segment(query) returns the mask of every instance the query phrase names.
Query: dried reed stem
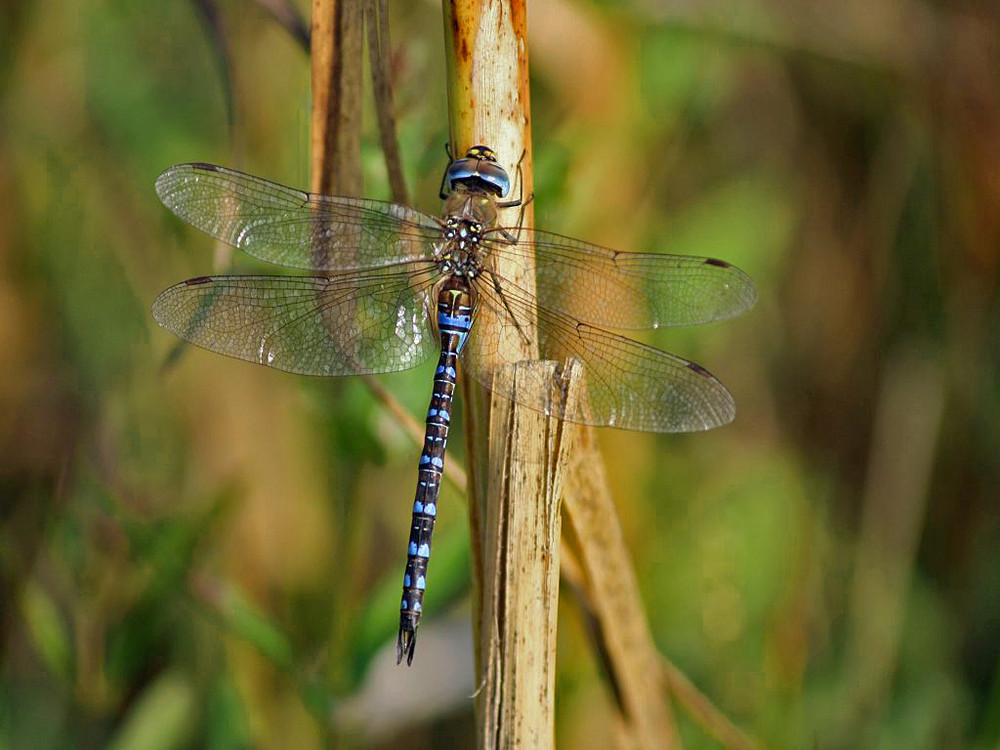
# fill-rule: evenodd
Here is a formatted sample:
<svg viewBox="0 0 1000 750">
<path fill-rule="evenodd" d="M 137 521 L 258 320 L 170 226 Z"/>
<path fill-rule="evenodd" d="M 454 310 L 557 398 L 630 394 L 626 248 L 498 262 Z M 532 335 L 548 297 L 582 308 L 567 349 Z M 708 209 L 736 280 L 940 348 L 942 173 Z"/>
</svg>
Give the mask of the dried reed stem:
<svg viewBox="0 0 1000 750">
<path fill-rule="evenodd" d="M 464 383 L 471 478 L 470 520 L 476 593 L 474 603 L 479 689 L 476 702 L 479 746 L 546 748 L 554 743 L 554 681 L 562 468 L 573 427 L 496 396 L 488 407 L 480 388 Z M 532 190 L 525 2 L 521 0 L 449 0 L 445 5 L 451 145 L 453 155 L 460 156 L 472 145 L 482 144 L 492 148 L 515 182 L 514 195 L 527 199 Z M 516 388 L 520 382 L 558 382 L 556 364 L 538 362 L 533 321 L 520 321 L 530 331 L 526 341 L 513 338 L 503 343 L 503 361 L 532 360 L 501 368 L 495 377 L 509 379 L 508 387 Z M 529 291 L 534 290 L 534 269 L 530 262 L 499 260 L 498 274 Z M 575 399 L 575 383 L 560 382 L 552 397 Z M 510 227 L 520 219 L 519 209 L 502 210 L 498 223 Z M 488 465 L 482 460 L 489 423 Z M 533 223 L 530 204 L 523 218 L 523 226 Z"/>
<path fill-rule="evenodd" d="M 364 16 L 368 34 L 368 47 L 376 114 L 378 119 L 380 140 L 388 176 L 392 201 L 403 204 L 409 204 L 409 198 L 402 169 L 402 159 L 397 136 L 395 113 L 392 101 L 392 90 L 390 76 L 390 49 L 387 0 L 365 0 Z"/>
<path fill-rule="evenodd" d="M 756 743 L 723 714 L 693 683 L 685 674 L 664 657 L 661 664 L 665 690 L 674 697 L 687 714 L 692 718 L 709 734 L 714 737 L 726 748 L 733 750 L 753 750 L 757 747 Z"/>
<path fill-rule="evenodd" d="M 660 656 L 651 637 L 631 562 L 608 486 L 607 477 L 592 428 L 580 429 L 580 439 L 564 481 L 565 488 L 564 505 L 567 541 L 579 565 L 582 582 L 576 587 L 585 611 L 591 613 L 594 636 L 621 711 L 620 742 L 623 746 L 652 749 L 678 747 L 679 741 L 668 703 L 662 690 Z"/>
<path fill-rule="evenodd" d="M 485 667 L 477 700 L 480 748 L 545 748 L 554 746 L 554 693 L 563 469 L 579 428 L 554 416 L 548 417 L 495 394 L 492 401 L 490 440 L 491 452 L 489 486 L 483 511 L 487 539 L 483 573 L 484 587 L 480 648 Z M 562 376 L 553 362 L 527 361 L 502 367 L 495 376 L 501 390 L 515 394 L 522 383 L 535 388 L 539 382 L 552 382 L 551 409 L 553 415 L 575 407 L 579 381 L 577 365 Z"/>
<path fill-rule="evenodd" d="M 360 0 L 312 0 L 312 77 L 311 184 L 313 192 L 344 195 L 359 195 L 361 191 L 360 147 L 362 31 L 362 8 Z"/>
</svg>

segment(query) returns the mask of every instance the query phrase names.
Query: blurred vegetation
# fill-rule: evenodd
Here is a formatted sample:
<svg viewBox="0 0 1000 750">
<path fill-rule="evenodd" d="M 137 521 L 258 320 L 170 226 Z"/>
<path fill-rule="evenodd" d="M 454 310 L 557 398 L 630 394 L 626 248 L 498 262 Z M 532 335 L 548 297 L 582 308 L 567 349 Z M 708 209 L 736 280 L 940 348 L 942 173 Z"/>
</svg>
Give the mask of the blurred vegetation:
<svg viewBox="0 0 1000 750">
<path fill-rule="evenodd" d="M 533 0 L 529 10 L 538 226 L 625 249 L 713 255 L 741 265 L 758 283 L 760 304 L 744 319 L 704 328 L 657 333 L 648 340 L 707 366 L 731 388 L 741 409 L 735 425 L 703 435 L 659 436 L 604 430 L 601 438 L 653 629 L 661 649 L 735 721 L 772 748 L 993 748 L 1000 743 L 1000 395 L 1000 5 L 982 2 L 764 0 L 753 4 Z M 152 187 L 156 174 L 177 161 L 215 161 L 291 185 L 308 185 L 309 64 L 303 49 L 258 3 L 225 0 L 214 33 L 198 3 L 64 3 L 42 0 L 0 8 L 0 548 L 0 748 L 390 747 L 403 736 L 412 748 L 461 746 L 472 726 L 464 499 L 446 487 L 436 545 L 433 591 L 414 669 L 395 669 L 391 652 L 417 450 L 359 382 L 299 378 L 185 348 L 155 326 L 147 310 L 157 291 L 187 276 L 255 266 L 188 229 L 159 204 Z M 392 4 L 393 69 L 404 167 L 417 207 L 435 212 L 447 132 L 441 8 L 426 2 Z M 560 621 L 559 747 L 606 748 L 613 706 L 570 600 Z M 424 368 L 382 380 L 416 414 L 427 406 L 429 373 Z M 372 116 L 365 141 L 366 195 L 388 196 Z M 718 746 L 681 714 L 687 747 Z"/>
</svg>

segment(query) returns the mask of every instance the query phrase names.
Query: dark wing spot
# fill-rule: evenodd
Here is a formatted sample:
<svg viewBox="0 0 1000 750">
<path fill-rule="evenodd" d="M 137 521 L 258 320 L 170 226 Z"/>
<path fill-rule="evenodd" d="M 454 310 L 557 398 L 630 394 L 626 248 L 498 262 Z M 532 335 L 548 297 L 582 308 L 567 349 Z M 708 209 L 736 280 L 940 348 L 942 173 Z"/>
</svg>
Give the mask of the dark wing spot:
<svg viewBox="0 0 1000 750">
<path fill-rule="evenodd" d="M 697 364 L 692 362 L 688 362 L 687 365 L 688 368 L 700 375 L 707 378 L 714 379 L 714 376 L 704 368 Z"/>
<path fill-rule="evenodd" d="M 206 284 L 214 282 L 212 278 L 207 276 L 201 276 L 203 277 L 198 277 L 187 280 L 184 283 L 189 286 Z"/>
<path fill-rule="evenodd" d="M 211 171 L 216 172 L 220 170 L 218 166 L 213 164 L 201 162 L 195 162 L 189 164 L 190 168 L 206 171 Z"/>
<path fill-rule="evenodd" d="M 724 261 L 712 258 L 707 258 L 704 262 L 706 264 L 715 266 L 723 268 L 730 268 L 732 265 Z"/>
</svg>

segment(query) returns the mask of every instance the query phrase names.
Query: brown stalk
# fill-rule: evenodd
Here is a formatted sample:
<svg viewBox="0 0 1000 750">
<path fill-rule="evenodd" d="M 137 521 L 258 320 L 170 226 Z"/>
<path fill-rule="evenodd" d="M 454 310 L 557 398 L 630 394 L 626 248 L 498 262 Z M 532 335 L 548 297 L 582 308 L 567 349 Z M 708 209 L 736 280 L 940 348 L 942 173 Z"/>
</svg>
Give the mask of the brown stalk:
<svg viewBox="0 0 1000 750">
<path fill-rule="evenodd" d="M 756 743 L 723 714 L 694 684 L 680 669 L 664 657 L 662 661 L 662 671 L 665 691 L 672 695 L 689 716 L 694 720 L 709 734 L 714 737 L 726 748 L 737 750 L 753 750 L 757 747 Z"/>
<path fill-rule="evenodd" d="M 311 185 L 313 192 L 326 194 L 359 195 L 361 190 L 360 137 L 361 112 L 362 22 L 361 0 L 312 0 L 311 50 L 312 76 Z M 332 609 L 335 615 L 331 630 L 333 634 L 346 631 L 346 615 L 351 609 L 344 604 L 349 590 L 345 587 L 334 587 Z M 332 636 L 329 658 L 331 684 L 337 681 L 336 666 L 346 661 L 338 651 L 343 640 Z M 351 525 L 346 518 L 338 541 L 343 548 L 341 554 L 352 558 L 350 547 L 358 541 L 348 533 Z M 312 247 L 317 266 L 322 267 L 326 250 L 321 242 Z"/>
<path fill-rule="evenodd" d="M 362 8 L 359 0 L 314 0 L 312 10 L 312 82 L 313 96 L 311 165 L 313 192 L 358 195 L 361 191 L 360 142 L 361 104 L 361 26 Z M 384 0 L 366 0 L 369 28 L 377 25 L 378 53 L 372 41 L 371 62 L 383 145 L 386 155 L 394 201 L 406 203 L 406 190 L 401 171 L 398 145 L 396 141 L 387 66 L 388 30 Z M 424 428 L 373 376 L 363 376 L 363 380 L 372 393 L 392 414 L 415 443 L 421 445 L 424 439 Z M 444 475 L 459 491 L 465 491 L 467 484 L 466 472 L 458 461 L 451 460 L 445 465 Z"/>
<path fill-rule="evenodd" d="M 643 748 L 668 748 L 680 746 L 668 701 L 661 687 L 661 658 L 652 639 L 631 561 L 610 493 L 607 478 L 593 428 L 583 428 L 573 462 L 565 478 L 564 510 L 567 542 L 579 565 L 583 581 L 577 588 L 586 593 L 585 608 L 592 612 L 592 629 L 621 710 L 620 741 L 621 746 Z"/>
<path fill-rule="evenodd" d="M 465 381 L 468 454 L 479 459 L 470 466 L 470 518 L 475 589 L 474 611 L 477 651 L 477 740 L 479 747 L 552 747 L 554 742 L 554 691 L 562 470 L 577 428 L 494 395 L 489 406 L 479 387 Z M 529 198 L 532 190 L 526 16 L 524 0 L 450 0 L 444 4 L 452 156 L 461 156 L 469 147 L 480 144 L 492 148 L 514 181 L 513 197 Z M 519 364 L 499 368 L 495 377 L 508 382 L 497 390 L 517 389 L 522 382 L 551 382 L 554 409 L 576 399 L 576 375 L 563 381 L 554 362 L 538 362 L 533 321 L 521 321 L 526 337 L 502 340 L 500 359 Z M 526 289 L 534 290 L 534 268 L 530 262 L 498 259 L 497 273 Z M 521 218 L 520 208 L 502 210 L 498 224 L 515 227 Z M 524 213 L 522 226 L 531 226 L 533 219 L 530 203 Z"/>
<path fill-rule="evenodd" d="M 480 648 L 481 683 L 477 696 L 478 746 L 485 748 L 554 748 L 554 702 L 563 469 L 576 441 L 577 425 L 523 407 L 494 392 L 490 418 L 490 472 L 482 515 L 485 533 Z M 552 384 L 551 414 L 575 408 L 579 380 L 576 366 L 562 375 L 554 362 L 527 361 L 501 367 L 495 377 L 501 390 L 515 395 L 522 383 L 534 389 L 543 377 Z"/>
<path fill-rule="evenodd" d="M 694 684 L 683 672 L 665 657 L 660 656 L 661 692 L 674 698 L 684 711 L 710 735 L 716 738 L 724 747 L 736 750 L 754 750 L 756 743 L 733 723 Z M 610 686 L 616 701 L 623 714 L 628 711 L 627 698 L 622 692 L 629 687 L 620 683 L 619 671 L 614 665 L 602 627 L 589 593 L 584 573 L 572 549 L 567 546 L 565 536 L 561 562 L 561 573 L 564 584 L 568 587 L 580 607 L 588 633 L 603 670 L 610 680 Z M 643 743 L 627 725 L 621 726 L 620 747 L 641 747 L 651 743 Z"/>
<path fill-rule="evenodd" d="M 943 368 L 923 342 L 911 341 L 888 352 L 876 409 L 854 572 L 847 613 L 848 632 L 846 696 L 842 701 L 843 726 L 852 733 L 865 717 L 884 709 L 898 665 L 911 581 L 913 577 L 917 552 L 926 517 L 932 475 L 947 395 Z"/>
<path fill-rule="evenodd" d="M 635 747 L 674 747 L 677 733 L 659 687 L 659 657 L 652 644 L 591 431 L 584 431 L 589 440 L 574 446 L 575 468 L 563 478 L 559 463 L 551 465 L 545 480 L 522 481 L 521 472 L 539 470 L 540 462 L 518 461 L 518 441 L 538 441 L 531 419 L 495 398 L 490 416 L 475 386 L 467 385 L 469 456 L 481 456 L 485 425 L 490 418 L 489 465 L 472 464 L 470 516 L 475 581 L 478 585 L 476 613 L 478 678 L 477 713 L 480 747 L 513 746 L 545 747 L 552 742 L 551 715 L 554 648 L 555 608 L 532 621 L 509 619 L 523 614 L 512 585 L 530 586 L 545 599 L 551 590 L 537 587 L 552 571 L 525 574 L 522 565 L 559 565 L 559 545 L 553 542 L 553 527 L 539 529 L 534 523 L 549 516 L 548 496 L 537 487 L 566 487 L 567 511 L 588 583 L 593 586 L 594 598 L 608 597 L 595 611 L 607 646 L 609 670 L 622 695 L 624 738 Z M 479 142 L 495 149 L 506 168 L 516 171 L 516 160 L 524 153 L 520 171 L 524 197 L 531 194 L 530 114 L 524 1 L 452 0 L 445 3 L 451 142 L 454 155 Z M 502 273 L 528 289 L 534 290 L 532 265 L 503 269 Z M 532 345 L 503 353 L 507 361 L 538 356 Z M 547 654 L 543 657 L 518 660 L 518 650 L 530 648 Z M 599 518 L 613 533 L 609 536 L 587 523 L 588 518 Z M 606 563 L 624 570 L 608 572 L 599 569 Z M 527 678 L 514 668 L 538 670 Z M 524 224 L 531 226 L 532 217 L 529 205 Z M 535 692 L 519 692 L 529 684 Z M 524 522 L 529 530 L 513 527 Z M 508 215 L 500 223 L 511 225 Z"/>
<path fill-rule="evenodd" d="M 392 102 L 392 93 L 390 77 L 390 51 L 387 0 L 365 0 L 365 22 L 368 34 L 368 44 L 373 90 L 381 144 L 393 201 L 404 204 L 410 203 L 402 168 L 402 160 L 397 137 L 395 113 Z"/>
<path fill-rule="evenodd" d="M 311 184 L 313 192 L 344 195 L 359 195 L 361 191 L 360 141 L 361 109 L 362 11 L 361 0 L 312 0 L 312 75 Z"/>
<path fill-rule="evenodd" d="M 310 31 L 296 5 L 290 0 L 255 0 L 256 4 L 271 16 L 295 41 L 307 54 L 310 50 Z"/>
</svg>

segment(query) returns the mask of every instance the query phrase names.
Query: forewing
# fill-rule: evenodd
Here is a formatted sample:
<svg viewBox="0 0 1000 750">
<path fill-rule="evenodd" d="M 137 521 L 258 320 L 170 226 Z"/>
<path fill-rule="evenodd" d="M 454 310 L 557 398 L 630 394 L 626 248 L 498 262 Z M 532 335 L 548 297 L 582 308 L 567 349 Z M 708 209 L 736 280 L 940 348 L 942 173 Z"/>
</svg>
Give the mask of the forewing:
<svg viewBox="0 0 1000 750">
<path fill-rule="evenodd" d="M 384 266 L 430 258 L 433 243 L 440 235 L 439 224 L 431 217 L 402 205 L 366 199 L 316 195 L 292 189 L 245 174 L 210 164 L 183 164 L 168 169 L 157 179 L 156 190 L 163 203 L 180 218 L 202 231 L 263 261 L 293 268 L 336 271 Z"/>
<path fill-rule="evenodd" d="M 747 273 L 724 261 L 701 257 L 621 252 L 543 231 L 522 228 L 517 245 L 505 242 L 499 234 L 493 234 L 489 242 L 495 253 L 522 256 L 527 254 L 533 257 L 536 270 L 536 292 L 540 302 L 547 307 L 593 325 L 625 329 L 634 329 L 692 325 L 736 317 L 751 308 L 757 298 L 753 284 Z"/>
<path fill-rule="evenodd" d="M 220 276 L 195 278 L 168 288 L 155 299 L 151 312 L 158 323 L 184 340 L 211 351 L 293 373 L 323 376 L 336 376 L 396 371 L 413 367 L 438 349 L 429 324 L 429 291 L 435 272 L 431 265 L 404 268 L 379 269 L 362 274 L 348 273 L 325 277 L 263 276 Z"/>
<path fill-rule="evenodd" d="M 698 365 L 624 337 L 575 320 L 564 314 L 538 305 L 528 293 L 501 279 L 502 295 L 492 284 L 478 283 L 476 321 L 462 361 L 468 372 L 488 388 L 497 388 L 493 376 L 497 365 L 511 362 L 504 354 L 503 340 L 537 324 L 539 359 L 563 362 L 572 357 L 581 363 L 585 394 L 573 412 L 559 416 L 578 423 L 655 432 L 683 432 L 705 430 L 728 423 L 736 416 L 732 396 L 716 378 Z M 525 383 L 522 377 L 513 398 L 527 407 L 545 412 L 550 401 L 551 383 Z"/>
</svg>

